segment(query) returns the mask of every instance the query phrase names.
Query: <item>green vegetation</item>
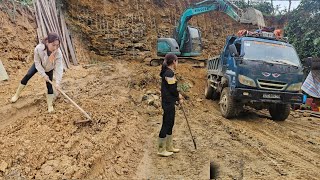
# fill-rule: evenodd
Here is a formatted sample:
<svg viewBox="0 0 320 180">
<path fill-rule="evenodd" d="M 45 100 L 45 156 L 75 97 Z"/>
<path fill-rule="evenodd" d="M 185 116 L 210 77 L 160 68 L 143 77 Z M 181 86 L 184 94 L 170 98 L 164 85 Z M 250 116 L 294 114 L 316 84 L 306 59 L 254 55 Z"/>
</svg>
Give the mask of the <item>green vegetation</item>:
<svg viewBox="0 0 320 180">
<path fill-rule="evenodd" d="M 285 34 L 289 39 L 290 43 L 294 45 L 301 59 L 308 57 L 320 57 L 320 33 L 319 29 L 320 25 L 320 0 L 303 0 L 297 9 L 296 9 L 289 14 L 288 23 L 285 29 Z"/>
</svg>

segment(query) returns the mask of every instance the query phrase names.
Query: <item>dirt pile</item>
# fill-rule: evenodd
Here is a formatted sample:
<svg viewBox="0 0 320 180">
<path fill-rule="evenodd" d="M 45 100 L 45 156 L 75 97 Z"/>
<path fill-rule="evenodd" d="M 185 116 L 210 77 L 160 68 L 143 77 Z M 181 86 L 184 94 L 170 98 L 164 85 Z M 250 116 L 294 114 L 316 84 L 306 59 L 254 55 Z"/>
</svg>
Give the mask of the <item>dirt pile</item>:
<svg viewBox="0 0 320 180">
<path fill-rule="evenodd" d="M 147 57 L 155 57 L 156 42 L 158 37 L 172 37 L 173 29 L 182 13 L 189 4 L 197 1 L 175 1 L 171 0 L 163 1 L 147 1 L 139 0 L 129 1 L 125 0 L 117 1 L 102 1 L 72 0 L 70 1 L 65 1 L 64 8 L 68 16 L 68 22 L 72 27 L 73 31 L 81 35 L 82 42 L 87 44 L 92 51 L 99 55 L 116 57 L 121 56 L 128 56 L 133 59 L 143 59 Z M 243 25 L 234 21 L 225 14 L 218 12 L 212 12 L 206 14 L 194 17 L 189 23 L 193 26 L 199 27 L 202 33 L 204 45 L 204 49 L 203 58 L 218 55 L 224 44 L 226 36 L 236 33 L 239 29 L 247 28 L 251 29 L 251 26 Z"/>
<path fill-rule="evenodd" d="M 21 65 L 22 65 L 33 59 L 30 59 L 31 55 L 32 55 L 34 46 L 37 42 L 34 19 L 30 11 L 27 7 L 19 6 L 16 3 L 16 10 L 17 11 L 13 12 L 13 4 L 4 2 L 0 2 L 0 45 L 0 60 L 2 60 L 5 66 L 12 67 L 17 70 L 21 69 Z M 17 65 L 15 62 L 16 60 L 24 63 Z M 8 71 L 9 75 L 15 73 Z"/>
</svg>

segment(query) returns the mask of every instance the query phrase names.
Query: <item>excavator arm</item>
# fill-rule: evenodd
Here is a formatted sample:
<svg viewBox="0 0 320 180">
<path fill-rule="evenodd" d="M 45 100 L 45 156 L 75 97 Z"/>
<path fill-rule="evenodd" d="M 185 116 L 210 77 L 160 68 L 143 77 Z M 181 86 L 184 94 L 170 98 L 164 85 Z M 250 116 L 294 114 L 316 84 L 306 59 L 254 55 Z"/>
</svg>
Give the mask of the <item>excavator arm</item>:
<svg viewBox="0 0 320 180">
<path fill-rule="evenodd" d="M 230 17 L 236 21 L 240 21 L 240 17 L 238 14 L 240 10 L 239 8 L 235 8 L 236 6 L 227 1 L 223 0 L 207 0 L 197 3 L 185 10 L 183 14 L 181 15 L 178 27 L 176 30 L 176 40 L 181 49 L 182 48 L 185 40 L 186 34 L 186 30 L 188 25 L 188 21 L 194 16 L 200 15 L 211 11 L 220 11 L 225 13 L 230 16 Z"/>
<path fill-rule="evenodd" d="M 253 8 L 249 8 L 244 11 L 229 1 L 227 0 L 204 0 L 191 6 L 184 11 L 179 20 L 179 24 L 175 29 L 173 34 L 173 38 L 158 38 L 157 43 L 157 55 L 163 57 L 168 53 L 172 53 L 178 56 L 187 58 L 196 57 L 201 55 L 202 49 L 201 32 L 196 27 L 192 27 L 188 26 L 188 22 L 192 17 L 213 11 L 218 11 L 223 12 L 229 16 L 236 21 L 243 23 L 247 23 L 260 26 L 259 27 L 265 27 L 263 16 L 261 12 Z"/>
<path fill-rule="evenodd" d="M 182 15 L 181 15 L 178 27 L 176 28 L 175 37 L 176 40 L 181 49 L 183 49 L 184 43 L 186 40 L 186 33 L 188 25 L 188 21 L 194 16 L 200 15 L 206 13 L 213 11 L 218 11 L 223 12 L 229 16 L 236 21 L 240 22 L 241 23 L 248 23 L 256 25 L 258 25 L 260 28 L 265 26 L 265 25 L 262 13 L 256 9 L 250 8 L 245 12 L 241 9 L 231 2 L 227 0 L 204 0 L 204 1 L 197 3 L 186 9 Z"/>
</svg>

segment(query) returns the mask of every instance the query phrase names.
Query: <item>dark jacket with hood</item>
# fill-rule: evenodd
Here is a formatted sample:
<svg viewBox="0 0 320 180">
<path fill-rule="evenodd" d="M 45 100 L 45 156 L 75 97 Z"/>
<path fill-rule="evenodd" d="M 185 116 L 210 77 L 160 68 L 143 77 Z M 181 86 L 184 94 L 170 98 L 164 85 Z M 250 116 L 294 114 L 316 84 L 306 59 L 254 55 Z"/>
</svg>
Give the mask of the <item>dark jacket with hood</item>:
<svg viewBox="0 0 320 180">
<path fill-rule="evenodd" d="M 174 71 L 169 68 L 165 65 L 163 65 L 161 70 L 160 75 L 162 80 L 161 87 L 161 92 L 162 102 L 173 102 L 179 101 L 179 93 L 177 89 L 177 82 Z"/>
</svg>

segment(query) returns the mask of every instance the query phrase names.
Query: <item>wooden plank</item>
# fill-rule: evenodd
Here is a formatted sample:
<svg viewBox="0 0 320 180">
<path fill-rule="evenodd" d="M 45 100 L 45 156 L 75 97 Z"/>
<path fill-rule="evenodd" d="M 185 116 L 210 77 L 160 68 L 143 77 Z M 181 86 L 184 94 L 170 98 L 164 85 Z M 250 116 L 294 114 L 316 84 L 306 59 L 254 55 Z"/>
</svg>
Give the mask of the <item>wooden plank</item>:
<svg viewBox="0 0 320 180">
<path fill-rule="evenodd" d="M 39 42 L 37 43 L 40 43 L 43 35 L 42 34 L 40 26 L 40 23 L 37 11 L 37 8 L 35 4 L 35 1 L 33 1 L 33 5 L 35 10 L 34 16 L 36 17 L 37 28 L 38 26 L 37 30 L 38 40 Z"/>
<path fill-rule="evenodd" d="M 53 31 L 59 34 L 60 34 L 59 36 L 61 37 L 61 34 L 59 30 L 58 31 L 59 25 L 54 22 L 54 17 L 56 17 L 56 15 L 52 14 L 50 13 L 52 13 L 50 9 L 51 9 L 55 8 L 51 6 L 48 2 L 47 0 L 45 5 L 46 9 L 46 13 L 48 13 L 48 17 L 50 17 L 50 20 L 53 25 Z M 63 57 L 64 65 L 65 68 L 69 68 L 70 66 L 69 58 L 68 57 L 66 53 L 67 52 L 67 48 L 66 50 L 62 45 L 60 48 L 62 52 Z"/>
<path fill-rule="evenodd" d="M 8 80 L 9 78 L 9 77 L 3 65 L 1 59 L 0 62 L 0 81 Z"/>
<path fill-rule="evenodd" d="M 47 4 L 43 4 L 43 2 L 45 3 L 46 1 L 39 1 L 41 2 L 40 5 L 42 8 L 42 13 L 43 17 L 42 17 L 44 20 L 46 24 L 46 26 L 49 32 L 53 32 L 57 30 L 56 29 L 53 23 L 51 18 L 51 14 L 48 11 L 48 6 Z"/>
<path fill-rule="evenodd" d="M 56 5 L 55 5 L 54 1 L 50 0 L 52 1 L 49 1 L 49 4 L 51 8 L 50 8 L 52 16 L 53 14 L 53 19 L 54 21 L 57 25 L 57 29 L 58 29 L 60 34 L 62 34 L 62 27 L 60 25 L 58 15 L 59 15 L 56 9 Z"/>
<path fill-rule="evenodd" d="M 61 28 L 62 30 L 63 40 L 63 44 L 66 50 L 66 53 L 69 59 L 69 53 L 67 44 L 66 39 L 66 35 L 65 28 Z M 60 16 L 61 27 L 63 27 L 62 23 L 63 25 L 64 23 L 64 18 L 62 13 Z M 70 62 L 70 61 L 68 58 L 69 62 Z"/>
<path fill-rule="evenodd" d="M 72 42 L 70 38 L 70 36 L 68 30 L 66 26 L 65 20 L 63 14 L 61 14 L 61 24 L 63 28 L 66 35 L 67 45 L 68 43 L 68 49 L 69 49 L 73 64 L 74 65 L 78 65 L 78 63 L 74 49 Z"/>
<path fill-rule="evenodd" d="M 57 34 L 61 34 L 59 31 L 59 27 L 58 23 L 55 22 L 55 14 L 52 13 L 51 9 L 55 7 L 51 7 L 51 3 L 50 5 L 48 1 L 46 1 L 46 12 L 48 13 L 48 17 L 50 17 L 50 21 L 52 22 L 54 28 L 54 32 L 59 33 Z"/>
<path fill-rule="evenodd" d="M 46 37 L 48 34 L 45 26 L 43 20 L 41 11 L 40 4 L 39 5 L 40 0 L 37 0 L 36 3 L 38 9 L 37 13 L 38 11 L 38 15 L 40 22 L 40 27 L 42 30 L 43 36 L 42 38 Z"/>
<path fill-rule="evenodd" d="M 61 27 L 58 20 L 58 15 L 56 9 L 55 3 L 52 3 L 52 1 L 49 1 L 49 6 L 51 7 L 50 9 L 52 16 L 52 17 L 54 21 L 57 25 L 57 33 L 59 33 L 61 38 L 62 44 L 61 48 L 64 56 L 64 60 L 67 67 L 69 68 L 70 66 L 70 61 L 68 53 L 68 49 L 67 48 L 63 42 L 64 41 L 65 43 L 65 40 L 62 33 Z"/>
<path fill-rule="evenodd" d="M 67 37 L 66 35 L 68 45 L 72 59 L 74 65 L 78 65 L 78 61 L 77 61 L 74 49 L 72 42 L 70 38 L 70 36 L 65 24 L 62 26 L 64 26 L 66 33 Z"/>
</svg>

